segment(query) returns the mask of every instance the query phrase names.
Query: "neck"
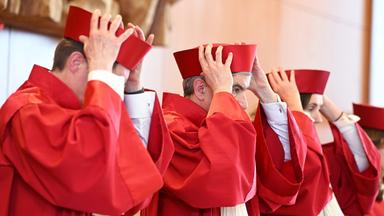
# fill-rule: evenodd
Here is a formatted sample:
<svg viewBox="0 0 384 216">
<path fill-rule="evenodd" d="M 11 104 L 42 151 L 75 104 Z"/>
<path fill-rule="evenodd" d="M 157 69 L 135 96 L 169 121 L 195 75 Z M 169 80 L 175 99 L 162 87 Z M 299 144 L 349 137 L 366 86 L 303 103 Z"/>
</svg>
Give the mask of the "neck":
<svg viewBox="0 0 384 216">
<path fill-rule="evenodd" d="M 65 83 L 64 80 L 64 72 L 63 70 L 55 69 L 51 71 L 53 75 Z"/>
<path fill-rule="evenodd" d="M 186 96 L 186 98 L 190 99 L 192 101 L 196 104 L 203 108 L 204 110 L 208 112 L 209 107 L 205 107 L 207 106 L 193 94 L 189 96 Z"/>
<path fill-rule="evenodd" d="M 83 93 L 84 93 L 82 89 L 76 83 L 76 78 L 75 80 L 72 76 L 71 78 L 71 72 L 67 70 L 63 69 L 64 70 L 54 69 L 56 70 L 52 70 L 52 74 L 55 76 L 70 88 L 75 94 L 82 104 Z"/>
</svg>

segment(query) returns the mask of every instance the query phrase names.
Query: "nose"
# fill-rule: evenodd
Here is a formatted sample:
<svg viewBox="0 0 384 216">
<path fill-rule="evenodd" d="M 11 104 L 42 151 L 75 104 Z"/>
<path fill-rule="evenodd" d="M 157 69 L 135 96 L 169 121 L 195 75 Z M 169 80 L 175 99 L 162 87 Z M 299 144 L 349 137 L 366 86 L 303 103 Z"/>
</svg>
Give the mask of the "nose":
<svg viewBox="0 0 384 216">
<path fill-rule="evenodd" d="M 312 116 L 316 124 L 317 123 L 322 123 L 323 121 L 322 117 L 319 111 L 317 111 L 312 115 L 314 116 Z"/>
<path fill-rule="evenodd" d="M 244 109 L 244 110 L 248 108 L 248 102 L 245 94 L 243 93 L 240 94 L 236 96 L 236 100 L 237 100 L 242 109 Z"/>
</svg>

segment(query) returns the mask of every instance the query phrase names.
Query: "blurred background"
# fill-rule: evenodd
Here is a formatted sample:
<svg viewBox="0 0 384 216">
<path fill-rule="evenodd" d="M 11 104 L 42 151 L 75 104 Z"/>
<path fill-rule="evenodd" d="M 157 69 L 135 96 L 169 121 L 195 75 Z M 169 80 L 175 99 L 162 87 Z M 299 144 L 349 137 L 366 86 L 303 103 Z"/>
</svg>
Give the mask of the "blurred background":
<svg viewBox="0 0 384 216">
<path fill-rule="evenodd" d="M 257 44 L 257 53 L 266 72 L 275 67 L 321 69 L 332 71 L 325 93 L 347 112 L 352 110 L 351 102 L 362 102 L 384 107 L 384 0 L 204 0 L 125 0 L 63 1 L 60 5 L 58 0 L 25 1 L 21 0 L 0 0 L 0 21 L 3 25 L 0 35 L 0 104 L 27 79 L 33 64 L 38 64 L 51 68 L 54 49 L 60 38 L 67 8 L 71 3 L 93 10 L 96 6 L 112 13 L 123 13 L 125 21 L 131 21 L 142 26 L 146 33 L 154 32 L 157 36 L 156 45 L 145 58 L 143 69 L 143 78 L 145 87 L 154 89 L 160 92 L 167 91 L 182 93 L 181 79 L 172 53 L 179 50 L 191 48 L 203 43 L 224 42 L 228 43 L 243 42 Z M 30 10 L 32 4 L 36 11 Z"/>
</svg>

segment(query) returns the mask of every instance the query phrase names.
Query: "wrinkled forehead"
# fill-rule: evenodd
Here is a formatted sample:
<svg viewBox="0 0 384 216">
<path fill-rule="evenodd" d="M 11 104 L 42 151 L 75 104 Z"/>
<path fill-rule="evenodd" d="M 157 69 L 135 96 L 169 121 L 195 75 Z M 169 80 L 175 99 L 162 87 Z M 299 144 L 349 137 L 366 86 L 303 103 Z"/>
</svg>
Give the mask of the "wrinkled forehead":
<svg viewBox="0 0 384 216">
<path fill-rule="evenodd" d="M 233 84 L 235 85 L 239 85 L 245 88 L 248 88 L 250 84 L 251 78 L 251 73 L 249 72 L 238 72 L 240 73 L 235 73 L 231 76 L 233 76 Z"/>
</svg>

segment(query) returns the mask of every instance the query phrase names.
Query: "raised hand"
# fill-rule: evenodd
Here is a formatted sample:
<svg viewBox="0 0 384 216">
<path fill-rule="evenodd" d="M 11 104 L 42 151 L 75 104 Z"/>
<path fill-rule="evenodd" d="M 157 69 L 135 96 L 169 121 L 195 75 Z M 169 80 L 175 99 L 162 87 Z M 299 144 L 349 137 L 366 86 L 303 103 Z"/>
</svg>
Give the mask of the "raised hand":
<svg viewBox="0 0 384 216">
<path fill-rule="evenodd" d="M 333 122 L 340 118 L 343 112 L 342 111 L 331 99 L 324 95 L 323 98 L 323 104 L 320 109 L 320 112 L 331 122 Z"/>
<path fill-rule="evenodd" d="M 266 75 L 261 65 L 257 56 L 256 56 L 254 60 L 253 66 L 252 69 L 252 76 L 250 85 L 249 90 L 250 90 L 264 103 L 269 103 L 276 102 L 277 98 L 271 87 L 269 83 Z"/>
<path fill-rule="evenodd" d="M 290 71 L 290 75 L 289 79 L 286 73 L 283 69 L 279 69 L 281 71 L 273 70 L 268 74 L 268 78 L 270 82 L 272 89 L 279 95 L 281 99 L 287 103 L 288 107 L 289 108 L 294 111 L 303 111 L 303 107 L 302 106 L 299 92 L 296 84 L 294 71 Z"/>
<path fill-rule="evenodd" d="M 101 70 L 112 71 L 113 65 L 118 55 L 120 48 L 121 44 L 133 33 L 133 29 L 128 29 L 120 35 L 116 37 L 116 32 L 122 21 L 122 17 L 119 15 L 116 16 L 108 29 L 108 24 L 111 18 L 112 17 L 108 14 L 103 15 L 100 20 L 100 25 L 98 25 L 100 13 L 97 9 L 92 15 L 90 26 L 90 32 L 89 37 L 82 35 L 79 39 L 84 45 L 84 51 L 89 67 L 89 71 L 97 70 Z"/>
<path fill-rule="evenodd" d="M 227 58 L 223 64 L 222 59 L 222 53 L 223 47 L 221 46 L 218 47 L 215 54 L 215 61 L 213 58 L 212 53 L 212 45 L 210 44 L 205 47 L 201 46 L 199 48 L 199 61 L 203 72 L 200 74 L 205 77 L 205 80 L 208 86 L 212 89 L 213 93 L 221 92 L 225 92 L 232 93 L 233 78 L 230 67 L 233 58 L 233 54 L 229 53 Z"/>
<path fill-rule="evenodd" d="M 128 79 L 125 85 L 125 92 L 133 92 L 142 89 L 141 78 L 140 80 L 141 75 L 142 61 L 131 71 L 130 71 Z M 142 40 L 147 42 L 148 44 L 152 45 L 152 44 L 154 40 L 154 35 L 150 34 L 146 40 L 145 35 L 144 33 L 140 27 L 136 25 L 136 26 L 129 22 L 128 27 L 129 29 L 133 29 L 134 30 L 133 34 Z"/>
</svg>

